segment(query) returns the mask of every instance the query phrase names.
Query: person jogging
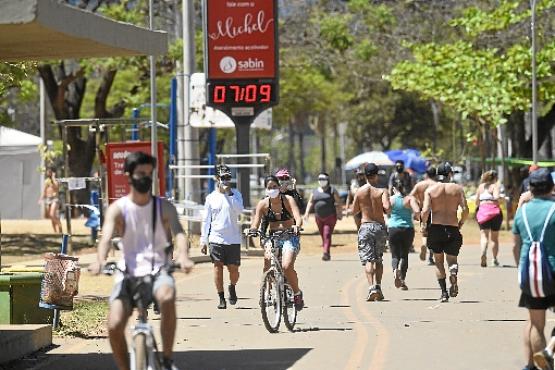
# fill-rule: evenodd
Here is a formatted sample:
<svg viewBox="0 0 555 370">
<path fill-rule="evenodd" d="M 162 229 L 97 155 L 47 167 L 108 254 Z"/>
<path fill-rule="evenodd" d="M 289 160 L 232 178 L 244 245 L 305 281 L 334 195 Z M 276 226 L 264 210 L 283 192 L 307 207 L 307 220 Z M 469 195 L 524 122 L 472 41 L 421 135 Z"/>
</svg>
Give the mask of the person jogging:
<svg viewBox="0 0 555 370">
<path fill-rule="evenodd" d="M 424 201 L 424 196 L 426 189 L 435 184 L 436 184 L 436 177 L 437 171 L 434 166 L 429 166 L 426 171 L 425 175 L 425 179 L 417 183 L 413 189 L 410 194 L 416 201 L 420 209 L 422 209 Z M 421 239 L 420 258 L 422 261 L 426 261 L 426 254 L 429 250 L 428 259 L 428 264 L 434 267 L 433 251 L 427 247 L 427 238 L 428 230 L 430 223 L 430 218 L 427 223 L 422 223 L 422 219 L 420 217 L 420 227 Z"/>
<path fill-rule="evenodd" d="M 169 248 L 172 235 L 177 249 L 177 261 L 181 266 L 181 270 L 187 273 L 191 271 L 194 264 L 189 257 L 186 236 L 180 223 L 175 207 L 166 200 L 151 196 L 152 176 L 156 161 L 151 155 L 141 152 L 133 152 L 125 158 L 124 169 L 130 185 L 130 193 L 110 205 L 107 210 L 102 231 L 102 236 L 98 246 L 97 263 L 92 265 L 90 269 L 93 274 L 99 274 L 105 264 L 111 245 L 111 239 L 116 233 L 122 237 L 120 244 L 124 259 L 118 263 L 120 269 L 125 270 L 128 275 L 135 277 L 150 275 L 154 277 L 152 292 L 161 313 L 161 333 L 163 348 L 163 370 L 178 370 L 173 363 L 172 356 L 176 325 L 175 284 L 173 277 L 162 270 L 162 266 L 167 262 Z M 132 297 L 130 297 L 126 281 L 121 273 L 116 276 L 116 282 L 110 300 L 110 307 L 108 317 L 108 334 L 116 364 L 120 370 L 129 370 L 129 359 L 125 333 L 126 324 L 132 313 Z"/>
<path fill-rule="evenodd" d="M 438 183 L 429 187 L 425 192 L 424 202 L 422 210 L 422 221 L 425 225 L 430 217 L 430 225 L 428 229 L 427 245 L 434 253 L 434 257 L 437 270 L 436 275 L 442 292 L 441 297 L 441 302 L 448 302 L 449 297 L 456 297 L 459 291 L 458 280 L 458 264 L 457 259 L 463 240 L 460 230 L 467 218 L 469 212 L 463 188 L 458 184 L 450 183 L 453 173 L 451 166 L 447 161 L 437 167 L 437 177 Z M 449 269 L 449 278 L 451 285 L 448 293 L 446 283 L 445 259 Z M 456 216 L 459 206 L 462 210 L 461 220 Z"/>
<path fill-rule="evenodd" d="M 414 239 L 413 214 L 417 221 L 420 215 L 420 209 L 415 199 L 411 196 L 404 193 L 407 189 L 398 181 L 394 181 L 392 189 L 394 195 L 390 198 L 391 204 L 391 213 L 387 223 L 388 229 L 389 243 L 392 259 L 392 265 L 394 277 L 394 286 L 403 290 L 407 290 L 406 278 L 408 267 L 408 260 L 409 250 L 413 243 Z"/>
<path fill-rule="evenodd" d="M 389 213 L 391 208 L 388 193 L 386 189 L 379 189 L 375 187 L 378 181 L 378 167 L 373 163 L 369 163 L 365 169 L 365 173 L 368 183 L 358 189 L 353 202 L 352 213 L 355 218 L 360 214 L 360 226 L 358 227 L 358 252 L 360 260 L 364 268 L 369 287 L 367 301 L 382 301 L 384 297 L 381 286 L 383 271 L 383 254 L 385 247 L 387 236 L 384 215 Z"/>
<path fill-rule="evenodd" d="M 241 260 L 241 232 L 238 220 L 244 208 L 242 194 L 237 190 L 231 187 L 231 171 L 227 165 L 217 165 L 216 170 L 217 187 L 206 199 L 204 209 L 205 215 L 200 240 L 201 252 L 206 255 L 208 247 L 214 270 L 214 281 L 219 298 L 218 309 L 227 309 L 224 290 L 223 267 L 227 267 L 230 283 L 228 287 L 229 303 L 234 306 L 237 301 L 236 287 L 239 277 L 239 268 Z"/>
<path fill-rule="evenodd" d="M 477 206 L 476 218 L 480 229 L 481 255 L 481 267 L 487 267 L 487 251 L 490 240 L 493 254 L 492 266 L 499 266 L 498 258 L 499 246 L 499 233 L 503 220 L 503 215 L 499 204 L 500 192 L 500 185 L 498 182 L 497 172 L 493 170 L 484 172 L 481 178 L 481 182 L 477 190 L 475 202 Z"/>
</svg>

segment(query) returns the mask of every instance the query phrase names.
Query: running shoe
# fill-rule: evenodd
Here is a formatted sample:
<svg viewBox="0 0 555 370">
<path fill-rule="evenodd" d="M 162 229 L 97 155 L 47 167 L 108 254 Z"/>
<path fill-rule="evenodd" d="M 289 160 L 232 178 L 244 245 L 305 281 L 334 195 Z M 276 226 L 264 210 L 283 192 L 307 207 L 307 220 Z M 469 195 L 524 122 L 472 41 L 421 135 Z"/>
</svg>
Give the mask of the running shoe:
<svg viewBox="0 0 555 370">
<path fill-rule="evenodd" d="M 325 261 L 329 261 L 331 258 L 330 254 L 328 253 L 323 253 L 322 260 Z"/>
<path fill-rule="evenodd" d="M 400 288 L 402 284 L 401 278 L 400 277 L 400 273 L 399 269 L 395 269 L 394 272 L 394 284 L 396 288 Z"/>
<path fill-rule="evenodd" d="M 445 291 L 443 291 L 440 300 L 443 304 L 444 303 L 448 302 L 449 298 L 449 294 Z"/>
<path fill-rule="evenodd" d="M 384 300 L 384 296 L 380 285 L 376 285 L 377 293 L 378 291 L 377 301 L 381 301 Z"/>
<path fill-rule="evenodd" d="M 231 285 L 231 283 L 228 287 L 229 295 L 229 302 L 231 305 L 235 305 L 236 304 L 238 299 L 236 293 L 235 289 L 235 285 Z"/>
<path fill-rule="evenodd" d="M 216 307 L 219 309 L 226 309 L 226 302 L 225 298 L 220 298 L 220 301 L 218 306 Z"/>
<path fill-rule="evenodd" d="M 376 286 L 372 286 L 369 288 L 369 292 L 367 297 L 367 301 L 377 301 L 380 294 Z M 383 293 L 382 296 L 383 298 Z"/>
<path fill-rule="evenodd" d="M 425 245 L 422 245 L 420 248 L 420 252 L 419 257 L 421 261 L 425 261 L 426 260 L 427 248 Z"/>
<path fill-rule="evenodd" d="M 543 370 L 553 370 L 553 357 L 549 354 L 547 350 L 544 349 L 543 351 L 537 352 L 533 355 L 533 359 L 536 366 Z"/>
<path fill-rule="evenodd" d="M 487 257 L 486 255 L 482 255 L 481 258 L 481 267 L 487 267 Z"/>
<path fill-rule="evenodd" d="M 174 364 L 173 360 L 163 359 L 162 370 L 179 370 L 179 368 Z"/>
<path fill-rule="evenodd" d="M 495 258 L 494 258 L 492 262 L 492 266 L 495 267 L 499 267 L 500 265 L 499 261 Z"/>
<path fill-rule="evenodd" d="M 401 285 L 400 289 L 404 291 L 408 290 L 408 288 L 404 280 L 401 281 Z"/>
<path fill-rule="evenodd" d="M 302 291 L 299 291 L 299 293 L 294 295 L 294 302 L 295 308 L 297 311 L 301 311 L 304 307 L 304 304 L 303 295 Z"/>
</svg>

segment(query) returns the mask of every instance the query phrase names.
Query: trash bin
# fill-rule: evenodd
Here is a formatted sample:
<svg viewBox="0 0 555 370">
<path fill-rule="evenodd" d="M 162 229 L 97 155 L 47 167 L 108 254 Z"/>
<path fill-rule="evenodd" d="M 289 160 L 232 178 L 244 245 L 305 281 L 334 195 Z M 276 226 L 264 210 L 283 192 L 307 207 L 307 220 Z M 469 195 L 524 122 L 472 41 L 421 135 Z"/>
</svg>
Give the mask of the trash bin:
<svg viewBox="0 0 555 370">
<path fill-rule="evenodd" d="M 0 273 L 0 324 L 52 324 L 52 310 L 44 309 L 39 307 L 41 284 L 43 273 L 33 272 L 28 272 L 24 273 Z"/>
</svg>

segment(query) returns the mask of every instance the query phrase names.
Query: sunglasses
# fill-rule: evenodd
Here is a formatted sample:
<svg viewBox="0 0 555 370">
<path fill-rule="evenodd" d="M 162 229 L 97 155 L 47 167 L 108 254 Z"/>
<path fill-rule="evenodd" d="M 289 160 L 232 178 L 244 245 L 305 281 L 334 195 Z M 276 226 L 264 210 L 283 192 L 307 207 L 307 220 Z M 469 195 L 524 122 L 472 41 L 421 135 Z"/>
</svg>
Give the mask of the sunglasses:
<svg viewBox="0 0 555 370">
<path fill-rule="evenodd" d="M 282 181 L 286 181 L 290 179 L 290 177 L 286 176 L 281 176 L 283 177 L 278 177 L 278 180 Z"/>
<path fill-rule="evenodd" d="M 225 176 L 221 176 L 221 180 L 228 181 L 226 180 L 231 180 L 232 177 L 229 175 L 223 175 Z"/>
</svg>

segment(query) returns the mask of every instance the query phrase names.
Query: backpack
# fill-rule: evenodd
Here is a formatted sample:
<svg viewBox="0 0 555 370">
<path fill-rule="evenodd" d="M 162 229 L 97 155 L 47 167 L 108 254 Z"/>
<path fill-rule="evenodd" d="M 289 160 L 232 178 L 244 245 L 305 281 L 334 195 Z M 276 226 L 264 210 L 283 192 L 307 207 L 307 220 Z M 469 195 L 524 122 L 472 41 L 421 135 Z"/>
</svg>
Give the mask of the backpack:
<svg viewBox="0 0 555 370">
<path fill-rule="evenodd" d="M 555 204 L 553 204 L 549 211 L 545 220 L 541 235 L 538 241 L 533 239 L 526 214 L 526 210 L 527 204 L 525 204 L 522 210 L 523 218 L 527 233 L 532 243 L 525 261 L 520 265 L 519 272 L 519 284 L 522 291 L 528 295 L 537 298 L 541 298 L 555 294 L 555 283 L 552 269 L 549 263 L 543 242 L 544 237 L 547 226 L 551 218 L 555 211 Z"/>
</svg>

